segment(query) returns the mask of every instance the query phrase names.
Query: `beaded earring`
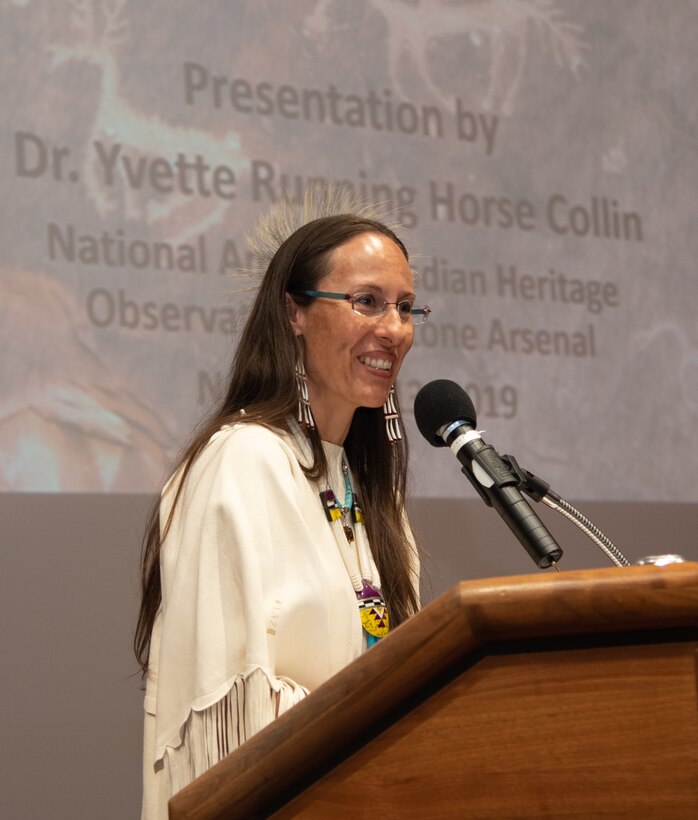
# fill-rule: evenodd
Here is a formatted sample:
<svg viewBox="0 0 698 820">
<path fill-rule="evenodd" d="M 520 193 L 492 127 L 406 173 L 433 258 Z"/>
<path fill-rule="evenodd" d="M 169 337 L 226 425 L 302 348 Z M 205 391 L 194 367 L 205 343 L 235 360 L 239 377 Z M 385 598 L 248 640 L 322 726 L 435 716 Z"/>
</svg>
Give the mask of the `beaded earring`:
<svg viewBox="0 0 698 820">
<path fill-rule="evenodd" d="M 395 389 L 394 384 L 386 401 L 383 406 L 383 410 L 388 440 L 391 444 L 402 439 L 401 431 L 399 421 L 400 418 L 395 399 Z"/>
<path fill-rule="evenodd" d="M 310 404 L 308 392 L 307 376 L 302 358 L 299 357 L 296 363 L 295 370 L 298 398 L 298 421 L 311 430 L 315 430 L 315 423 Z"/>
</svg>

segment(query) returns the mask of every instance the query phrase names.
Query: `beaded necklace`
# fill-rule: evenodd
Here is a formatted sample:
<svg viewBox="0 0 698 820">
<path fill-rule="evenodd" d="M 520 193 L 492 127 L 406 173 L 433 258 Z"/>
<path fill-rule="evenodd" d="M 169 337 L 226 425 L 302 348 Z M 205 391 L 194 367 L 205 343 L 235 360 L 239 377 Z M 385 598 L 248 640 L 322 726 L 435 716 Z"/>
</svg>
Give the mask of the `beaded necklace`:
<svg viewBox="0 0 698 820">
<path fill-rule="evenodd" d="M 362 625 L 367 637 L 367 644 L 369 648 L 389 632 L 389 614 L 380 589 L 372 585 L 367 579 L 362 577 L 351 545 L 354 541 L 354 526 L 363 525 L 363 516 L 357 496 L 353 489 L 348 465 L 343 454 L 342 459 L 342 471 L 345 488 L 344 504 L 340 504 L 332 488 L 327 483 L 327 489 L 319 494 L 327 520 L 332 527 L 346 568 L 356 595 Z"/>
<path fill-rule="evenodd" d="M 329 485 L 325 491 L 320 493 L 320 496 L 328 521 L 341 520 L 345 535 L 349 543 L 354 542 L 354 534 L 351 524 L 362 522 L 362 514 L 358 502 L 355 498 L 347 463 L 343 456 L 342 461 L 342 470 L 345 489 L 345 496 L 344 505 L 340 504 L 335 494 Z"/>
</svg>

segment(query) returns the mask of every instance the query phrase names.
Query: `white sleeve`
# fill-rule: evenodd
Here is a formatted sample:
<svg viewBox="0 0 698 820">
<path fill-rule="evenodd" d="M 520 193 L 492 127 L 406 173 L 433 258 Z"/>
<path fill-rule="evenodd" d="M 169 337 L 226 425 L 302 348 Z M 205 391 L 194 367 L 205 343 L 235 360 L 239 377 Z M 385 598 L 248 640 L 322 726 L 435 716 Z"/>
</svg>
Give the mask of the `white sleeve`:
<svg viewBox="0 0 698 820">
<path fill-rule="evenodd" d="M 188 474 L 161 556 L 163 598 L 159 636 L 159 657 L 153 659 L 153 680 L 145 706 L 156 722 L 154 753 L 147 762 L 164 773 L 171 795 L 245 741 L 362 652 L 362 642 L 355 597 L 317 496 L 317 487 L 307 480 L 289 443 L 271 430 L 248 424 L 225 428 L 213 437 Z M 170 486 L 164 494 L 162 512 L 165 519 L 173 493 Z"/>
</svg>

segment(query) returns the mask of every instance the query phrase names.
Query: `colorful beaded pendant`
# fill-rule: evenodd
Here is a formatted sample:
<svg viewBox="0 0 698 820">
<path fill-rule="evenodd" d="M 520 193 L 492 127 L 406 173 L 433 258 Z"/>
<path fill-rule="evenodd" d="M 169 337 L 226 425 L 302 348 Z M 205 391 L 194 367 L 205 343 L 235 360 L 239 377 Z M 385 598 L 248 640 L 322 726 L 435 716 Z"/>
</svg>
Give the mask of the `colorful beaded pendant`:
<svg viewBox="0 0 698 820">
<path fill-rule="evenodd" d="M 362 578 L 362 590 L 356 593 L 362 625 L 367 634 L 368 647 L 370 647 L 387 634 L 389 630 L 389 618 L 388 611 L 381 593 L 366 580 Z"/>
</svg>

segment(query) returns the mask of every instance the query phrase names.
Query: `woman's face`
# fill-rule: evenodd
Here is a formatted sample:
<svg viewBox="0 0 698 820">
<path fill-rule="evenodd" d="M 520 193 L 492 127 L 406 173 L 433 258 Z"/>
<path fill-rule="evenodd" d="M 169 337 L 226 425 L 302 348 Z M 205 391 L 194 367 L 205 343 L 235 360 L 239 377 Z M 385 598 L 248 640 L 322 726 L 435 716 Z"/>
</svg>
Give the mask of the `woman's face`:
<svg viewBox="0 0 698 820">
<path fill-rule="evenodd" d="M 318 298 L 305 308 L 289 301 L 290 318 L 295 334 L 303 336 L 310 403 L 320 435 L 325 440 L 342 443 L 348 431 L 354 411 L 359 407 L 381 407 L 396 379 L 403 360 L 412 345 L 413 323 L 401 319 L 396 308 L 390 305 L 384 314 L 372 319 L 356 313 L 349 302 Z M 412 274 L 404 254 L 392 240 L 380 233 L 368 232 L 351 239 L 333 251 L 330 258 L 329 272 L 316 283 L 315 290 L 354 294 L 364 292 L 374 294 L 379 301 L 396 302 L 415 297 Z"/>
</svg>

